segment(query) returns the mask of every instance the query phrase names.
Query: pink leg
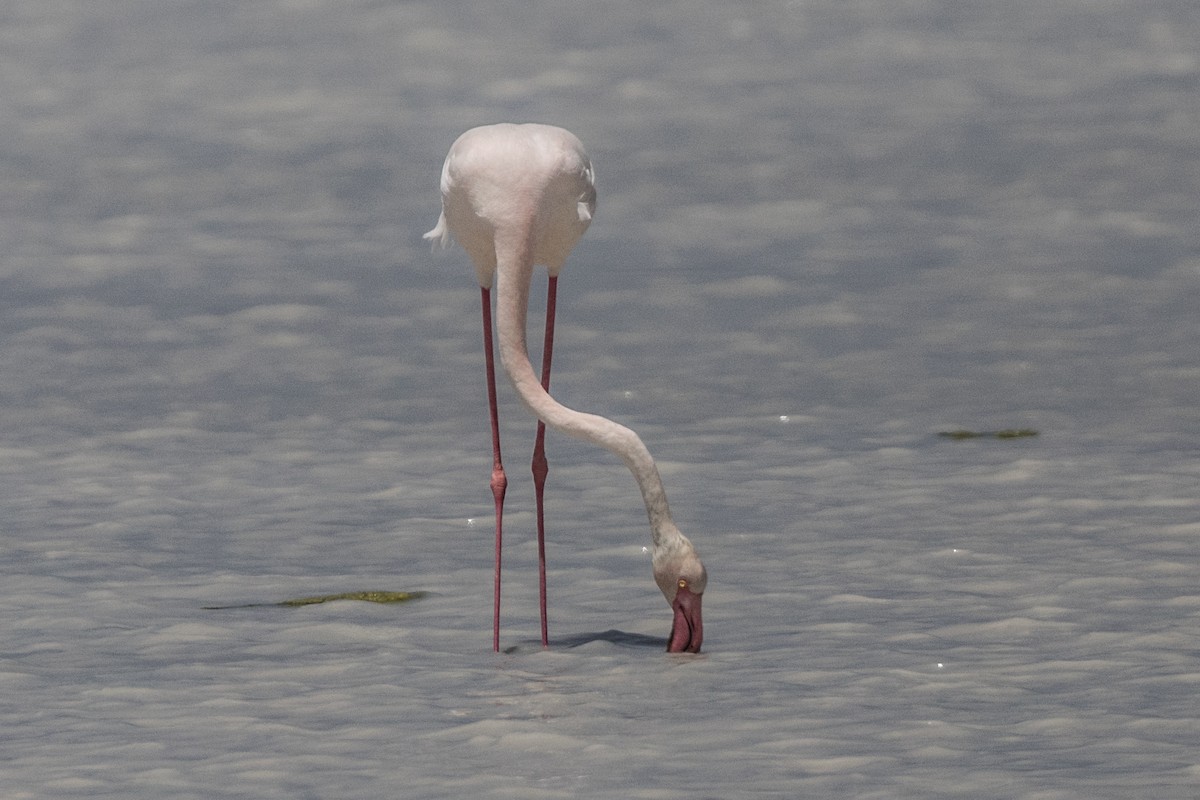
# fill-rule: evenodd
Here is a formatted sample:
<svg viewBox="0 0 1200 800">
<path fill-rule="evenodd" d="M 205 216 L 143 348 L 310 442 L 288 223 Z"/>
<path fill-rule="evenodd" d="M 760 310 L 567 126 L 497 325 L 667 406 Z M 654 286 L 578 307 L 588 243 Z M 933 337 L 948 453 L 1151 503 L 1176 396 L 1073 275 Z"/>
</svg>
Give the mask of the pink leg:
<svg viewBox="0 0 1200 800">
<path fill-rule="evenodd" d="M 481 287 L 481 295 L 487 387 L 492 437 L 493 463 L 490 485 L 495 504 L 495 546 L 493 647 L 498 653 L 499 647 L 501 584 L 502 523 L 503 507 L 507 481 L 501 458 L 498 418 L 497 393 L 495 379 L 490 289 Z"/>
<path fill-rule="evenodd" d="M 539 601 L 541 624 L 541 637 L 543 648 L 548 646 L 547 588 L 546 569 L 544 515 L 544 488 L 548 472 L 548 464 L 545 454 L 544 444 L 545 436 L 545 423 L 538 421 L 532 464 L 532 469 L 535 486 L 539 572 Z M 543 361 L 541 380 L 542 388 L 548 392 L 549 388 L 553 343 L 553 333 L 555 318 L 557 276 L 550 276 L 548 286 Z"/>
</svg>

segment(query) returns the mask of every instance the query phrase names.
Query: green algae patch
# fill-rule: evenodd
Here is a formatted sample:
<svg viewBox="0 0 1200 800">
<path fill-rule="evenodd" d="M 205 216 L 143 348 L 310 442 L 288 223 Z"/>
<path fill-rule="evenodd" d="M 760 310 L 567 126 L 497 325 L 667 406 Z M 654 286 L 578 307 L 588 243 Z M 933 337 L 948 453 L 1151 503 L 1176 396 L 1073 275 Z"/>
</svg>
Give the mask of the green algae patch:
<svg viewBox="0 0 1200 800">
<path fill-rule="evenodd" d="M 357 591 L 304 597 L 274 602 L 256 603 L 222 606 L 206 606 L 203 610 L 220 610 L 242 608 L 269 607 L 297 607 L 343 600 L 349 600 L 388 604 L 402 603 L 420 599 L 426 596 L 429 592 L 419 591 Z"/>
<path fill-rule="evenodd" d="M 349 592 L 300 598 L 282 601 L 275 605 L 291 607 L 300 606 L 343 600 L 353 600 L 386 604 L 406 602 L 424 597 L 427 593 L 423 591 L 362 591 L 358 592 Z"/>
<path fill-rule="evenodd" d="M 986 438 L 1004 440 L 1039 436 L 1039 430 L 1028 428 L 1004 429 L 995 431 L 983 432 L 964 430 L 947 431 L 939 432 L 938 436 L 954 440 L 960 440 Z"/>
</svg>

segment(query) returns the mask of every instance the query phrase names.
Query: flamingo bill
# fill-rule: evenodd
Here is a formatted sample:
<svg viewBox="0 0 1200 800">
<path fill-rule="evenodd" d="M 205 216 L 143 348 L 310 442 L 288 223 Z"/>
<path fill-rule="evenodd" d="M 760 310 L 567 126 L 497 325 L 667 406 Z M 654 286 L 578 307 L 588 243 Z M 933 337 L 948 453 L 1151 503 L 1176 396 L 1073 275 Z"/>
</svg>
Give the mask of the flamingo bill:
<svg viewBox="0 0 1200 800">
<path fill-rule="evenodd" d="M 687 652 L 694 653 L 699 652 L 703 637 L 701 606 L 702 596 L 685 587 L 678 589 L 672 605 L 674 616 L 672 630 L 668 641 L 667 652 Z"/>
</svg>

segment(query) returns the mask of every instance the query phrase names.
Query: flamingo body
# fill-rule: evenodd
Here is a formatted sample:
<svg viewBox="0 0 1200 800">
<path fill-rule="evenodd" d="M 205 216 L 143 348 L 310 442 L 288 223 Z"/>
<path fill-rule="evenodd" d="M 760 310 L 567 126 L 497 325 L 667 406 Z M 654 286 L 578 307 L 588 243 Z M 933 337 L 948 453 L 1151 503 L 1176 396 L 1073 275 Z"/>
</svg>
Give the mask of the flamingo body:
<svg viewBox="0 0 1200 800">
<path fill-rule="evenodd" d="M 580 141 L 565 129 L 539 124 L 496 124 L 471 129 L 458 138 L 449 151 L 441 175 L 442 213 L 436 226 L 425 237 L 445 244 L 451 235 L 465 248 L 474 265 L 482 296 L 494 453 L 492 488 L 496 499 L 497 554 L 494 646 L 498 648 L 501 520 L 505 482 L 500 455 L 491 349 L 490 291 L 497 283 L 496 322 L 501 362 L 520 400 L 544 425 L 607 448 L 619 456 L 631 471 L 642 494 L 651 529 L 653 571 L 657 583 L 674 613 L 667 649 L 672 652 L 699 652 L 703 637 L 701 599 L 708 578 L 692 544 L 673 523 L 661 479 L 649 452 L 635 432 L 601 416 L 579 412 L 558 403 L 548 392 L 555 286 L 569 253 L 590 224 L 597 203 L 592 165 Z M 550 277 L 543 371 L 540 382 L 529 360 L 526 339 L 526 316 L 533 266 L 546 265 Z M 539 504 L 539 549 L 542 553 L 541 494 L 546 468 L 540 430 L 533 464 Z M 546 637 L 543 553 L 543 645 Z"/>
<path fill-rule="evenodd" d="M 452 146 L 442 169 L 441 188 L 443 207 L 437 226 L 424 237 L 445 244 L 452 233 L 474 263 L 480 286 L 491 288 L 500 252 L 529 250 L 519 255 L 530 271 L 534 265 L 546 265 L 550 274 L 557 277 L 574 245 L 588 228 L 597 205 L 593 169 L 580 141 L 567 130 L 547 125 L 505 123 L 474 128 L 461 135 Z"/>
</svg>

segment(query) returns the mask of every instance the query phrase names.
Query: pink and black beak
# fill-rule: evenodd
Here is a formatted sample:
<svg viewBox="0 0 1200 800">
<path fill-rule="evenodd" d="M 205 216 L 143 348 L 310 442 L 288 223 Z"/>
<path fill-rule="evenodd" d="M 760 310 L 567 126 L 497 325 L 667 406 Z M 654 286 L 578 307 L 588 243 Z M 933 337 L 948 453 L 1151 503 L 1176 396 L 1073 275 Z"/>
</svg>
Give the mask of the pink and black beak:
<svg viewBox="0 0 1200 800">
<path fill-rule="evenodd" d="M 667 652 L 676 653 L 686 652 L 695 653 L 699 652 L 703 637 L 701 606 L 702 595 L 692 592 L 686 580 L 680 579 L 672 607 L 674 613 L 673 624 L 667 647 Z"/>
</svg>

